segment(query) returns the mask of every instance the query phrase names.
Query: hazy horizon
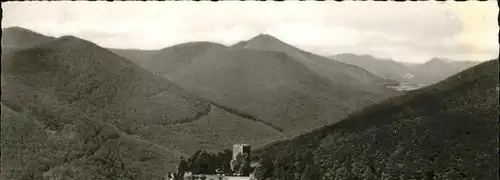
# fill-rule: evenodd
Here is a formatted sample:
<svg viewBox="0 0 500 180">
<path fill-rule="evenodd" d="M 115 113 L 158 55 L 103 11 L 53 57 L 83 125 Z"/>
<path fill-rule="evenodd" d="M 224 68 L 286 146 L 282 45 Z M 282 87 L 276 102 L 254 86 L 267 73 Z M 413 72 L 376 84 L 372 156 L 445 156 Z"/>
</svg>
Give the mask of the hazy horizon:
<svg viewBox="0 0 500 180">
<path fill-rule="evenodd" d="M 302 49 L 326 56 L 342 53 L 367 54 L 382 58 L 389 58 L 399 61 L 415 63 L 422 63 L 434 57 L 459 60 L 483 61 L 498 57 L 498 44 L 497 7 L 495 3 L 487 2 L 354 2 L 287 2 L 283 3 L 261 2 L 123 2 L 8 2 L 2 4 L 4 13 L 2 28 L 17 26 L 29 29 L 45 35 L 57 37 L 71 35 L 86 39 L 106 48 L 151 50 L 160 49 L 177 44 L 195 41 L 209 41 L 229 45 L 249 39 L 262 33 L 271 35 L 285 42 Z"/>
</svg>

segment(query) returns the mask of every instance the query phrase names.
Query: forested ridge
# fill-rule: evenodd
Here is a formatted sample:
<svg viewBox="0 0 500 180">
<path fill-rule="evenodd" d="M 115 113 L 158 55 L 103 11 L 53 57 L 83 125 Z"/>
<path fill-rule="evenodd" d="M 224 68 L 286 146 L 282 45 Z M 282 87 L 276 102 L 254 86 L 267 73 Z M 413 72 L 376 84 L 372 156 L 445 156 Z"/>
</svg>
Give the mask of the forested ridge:
<svg viewBox="0 0 500 180">
<path fill-rule="evenodd" d="M 457 74 L 435 85 L 403 95 L 399 97 L 395 97 L 355 113 L 340 122 L 320 129 L 294 139 L 278 142 L 257 151 L 253 159 L 259 159 L 264 165 L 254 173 L 262 179 L 400 179 L 496 179 L 498 171 L 498 59 L 488 61 Z"/>
</svg>

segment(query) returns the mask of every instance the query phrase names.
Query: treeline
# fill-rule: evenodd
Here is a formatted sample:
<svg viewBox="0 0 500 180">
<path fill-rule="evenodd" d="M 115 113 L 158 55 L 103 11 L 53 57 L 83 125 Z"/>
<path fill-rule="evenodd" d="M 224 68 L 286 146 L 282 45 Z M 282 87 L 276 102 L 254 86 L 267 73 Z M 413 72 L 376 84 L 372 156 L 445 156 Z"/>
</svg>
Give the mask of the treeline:
<svg viewBox="0 0 500 180">
<path fill-rule="evenodd" d="M 262 180 L 273 180 L 277 179 L 290 180 L 304 180 L 319 179 L 322 172 L 317 170 L 321 167 L 316 167 L 313 161 L 314 157 L 311 151 L 300 152 L 282 151 L 273 158 L 269 158 L 273 156 L 262 156 L 262 158 L 258 159 L 258 164 L 256 168 L 251 168 L 251 157 L 247 153 L 237 155 L 236 159 L 232 161 L 232 150 L 225 150 L 221 152 L 211 153 L 199 150 L 190 157 L 186 159 L 182 157 L 178 166 L 178 170 L 175 174 L 176 179 L 183 179 L 184 173 L 189 172 L 193 174 L 219 174 L 241 176 L 249 176 L 253 171 L 255 178 Z M 233 169 L 230 168 L 232 164 Z"/>
<path fill-rule="evenodd" d="M 175 174 L 176 179 L 182 179 L 182 178 L 186 172 L 190 172 L 193 174 L 216 174 L 233 175 L 237 175 L 248 176 L 252 170 L 250 166 L 250 162 L 251 162 L 249 154 L 238 154 L 235 160 L 232 162 L 232 151 L 227 149 L 223 151 L 215 153 L 209 153 L 205 151 L 199 150 L 195 152 L 192 156 L 186 159 L 182 156 L 180 163 L 179 163 L 177 172 Z M 234 172 L 231 168 L 231 164 L 234 168 Z"/>
<path fill-rule="evenodd" d="M 187 159 L 182 158 L 178 166 L 178 175 L 182 175 L 186 172 L 190 172 L 194 174 L 217 174 L 217 172 L 222 173 L 230 173 L 231 169 L 230 163 L 232 158 L 232 151 L 228 150 L 214 154 L 206 152 L 207 151 L 197 150 L 192 156 Z"/>
<path fill-rule="evenodd" d="M 285 151 L 281 151 L 275 158 L 270 158 L 270 156 L 265 156 L 260 158 L 258 167 L 254 170 L 254 177 L 259 180 L 305 180 L 318 179 L 320 178 L 320 174 L 318 170 L 320 167 L 315 165 L 313 162 L 313 155 L 311 151 L 297 152 L 293 152 L 285 153 Z"/>
</svg>

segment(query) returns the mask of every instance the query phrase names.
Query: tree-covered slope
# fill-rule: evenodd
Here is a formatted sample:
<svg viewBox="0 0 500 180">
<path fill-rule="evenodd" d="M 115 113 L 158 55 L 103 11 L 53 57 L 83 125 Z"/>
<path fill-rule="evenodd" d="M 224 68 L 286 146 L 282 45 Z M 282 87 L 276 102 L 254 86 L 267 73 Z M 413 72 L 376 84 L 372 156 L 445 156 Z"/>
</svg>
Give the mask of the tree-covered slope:
<svg viewBox="0 0 500 180">
<path fill-rule="evenodd" d="M 437 84 L 390 99 L 353 114 L 340 122 L 309 133 L 291 140 L 275 143 L 257 151 L 255 157 L 262 157 L 261 162 L 264 166 L 256 171 L 259 177 L 266 176 L 270 179 L 298 179 L 302 176 L 306 179 L 420 179 L 495 179 L 498 174 L 498 128 L 498 59 L 488 61 L 459 73 Z"/>
<path fill-rule="evenodd" d="M 332 84 L 329 80 L 317 74 L 285 53 L 238 48 L 227 48 L 209 53 L 203 58 L 194 61 L 180 71 L 167 75 L 171 81 L 194 93 L 199 96 L 226 107 L 230 107 L 240 112 L 250 115 L 259 121 L 268 123 L 281 129 L 288 135 L 302 133 L 329 124 L 343 117 L 349 112 L 381 99 L 380 97 L 352 87 Z"/>
<path fill-rule="evenodd" d="M 75 37 L 65 36 L 51 42 L 16 52 L 2 62 L 2 164 L 1 179 L 39 179 L 43 176 L 64 179 L 158 179 L 174 169 L 173 165 L 186 153 L 190 154 L 201 148 L 209 150 L 221 150 L 236 142 L 250 142 L 258 144 L 279 137 L 281 133 L 265 124 L 228 112 L 232 108 L 214 106 L 211 102 L 196 97 L 159 76 L 157 76 L 117 55 L 92 43 Z M 252 130 L 242 133 L 238 129 L 243 126 Z"/>
<path fill-rule="evenodd" d="M 161 50 L 157 53 L 153 55 L 145 66 L 146 68 L 162 74 L 168 74 L 180 70 L 186 65 L 197 59 L 202 58 L 205 54 L 215 50 L 226 48 L 224 45 L 216 43 L 208 42 L 189 42 L 165 48 Z"/>
<path fill-rule="evenodd" d="M 383 78 L 372 73 L 362 68 L 341 62 L 332 60 L 329 58 L 314 54 L 300 49 L 284 42 L 272 36 L 265 34 L 261 34 L 247 41 L 244 41 L 232 46 L 233 47 L 261 50 L 282 52 L 285 53 L 304 65 L 319 75 L 330 80 L 334 85 L 348 86 L 374 94 L 378 94 L 382 96 L 389 94 L 392 94 L 390 89 L 383 88 L 386 85 L 398 84 L 396 81 Z"/>
</svg>

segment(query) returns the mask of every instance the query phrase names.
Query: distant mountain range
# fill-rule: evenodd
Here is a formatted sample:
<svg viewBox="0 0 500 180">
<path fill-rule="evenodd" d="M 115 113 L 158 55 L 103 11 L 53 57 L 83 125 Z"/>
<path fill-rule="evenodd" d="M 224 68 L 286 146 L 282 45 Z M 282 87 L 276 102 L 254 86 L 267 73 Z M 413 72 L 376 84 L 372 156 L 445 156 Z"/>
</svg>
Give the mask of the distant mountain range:
<svg viewBox="0 0 500 180">
<path fill-rule="evenodd" d="M 498 95 L 499 69 L 498 58 L 480 64 L 452 76 L 439 83 L 414 91 L 398 97 L 394 97 L 358 112 L 337 123 L 287 141 L 275 143 L 254 153 L 257 158 L 261 158 L 262 167 L 256 170 L 256 175 L 263 179 L 272 179 L 276 178 L 293 179 L 298 175 L 312 179 L 493 179 L 497 178 L 499 162 L 498 149 L 499 144 L 498 137 L 499 128 L 498 123 Z"/>
<path fill-rule="evenodd" d="M 282 129 L 288 134 L 296 134 L 320 127 L 342 117 L 351 111 L 399 93 L 383 86 L 397 84 L 397 82 L 379 77 L 363 69 L 300 50 L 269 35 L 261 34 L 249 40 L 227 47 L 220 44 L 208 42 L 192 42 L 168 47 L 151 54 L 148 58 L 135 61 L 140 65 L 153 72 L 158 73 L 187 90 L 213 102 L 254 116 Z"/>
<path fill-rule="evenodd" d="M 395 61 L 391 59 L 384 59 L 378 58 L 368 55 L 358 55 L 343 53 L 345 54 L 340 54 L 330 57 L 333 59 L 357 66 L 365 69 L 381 77 L 398 81 L 402 83 L 407 83 L 429 85 L 436 83 L 461 71 L 481 63 L 477 61 L 455 61 L 447 59 L 438 58 L 434 58 L 422 64 L 412 64 Z"/>
<path fill-rule="evenodd" d="M 230 147 L 234 143 L 243 142 L 258 146 L 277 140 L 298 135 L 337 121 L 351 112 L 400 93 L 384 87 L 395 82 L 377 76 L 361 68 L 334 61 L 300 50 L 269 36 L 259 36 L 246 42 L 244 47 L 229 47 L 207 42 L 186 43 L 156 51 L 105 49 L 91 42 L 73 36 L 49 37 L 23 28 L 15 27 L 3 29 L 2 45 L 10 51 L 2 52 L 2 164 L 1 179 L 39 179 L 43 177 L 68 179 L 153 179 L 161 177 L 173 169 L 179 158 L 200 149 L 215 151 Z M 268 42 L 273 50 L 260 49 Z"/>
</svg>

